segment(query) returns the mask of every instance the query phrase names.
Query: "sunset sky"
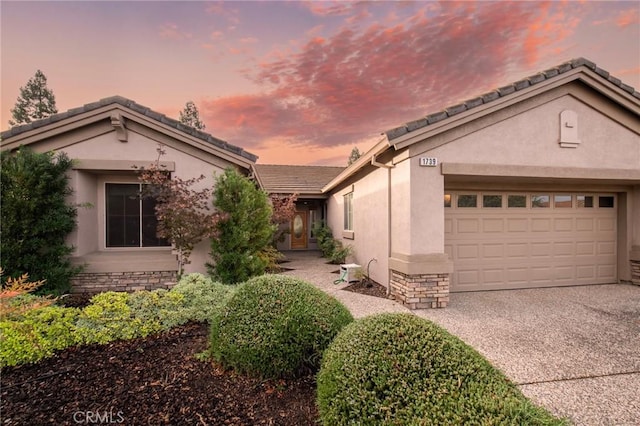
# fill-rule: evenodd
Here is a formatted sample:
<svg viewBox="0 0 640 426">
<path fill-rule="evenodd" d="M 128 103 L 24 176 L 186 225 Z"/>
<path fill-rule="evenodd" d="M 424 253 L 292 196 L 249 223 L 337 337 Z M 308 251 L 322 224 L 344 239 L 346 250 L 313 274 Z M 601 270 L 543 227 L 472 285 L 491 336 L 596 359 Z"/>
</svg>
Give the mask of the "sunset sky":
<svg viewBox="0 0 640 426">
<path fill-rule="evenodd" d="M 1 23 L 1 130 L 5 130 L 21 86 L 40 69 L 46 74 L 60 112 L 113 95 L 121 95 L 176 119 L 187 100 L 196 102 L 208 132 L 260 156 L 259 163 L 344 165 L 354 145 L 364 152 L 380 139 L 381 132 L 577 57 L 586 57 L 636 89 L 640 88 L 640 2 L 387 2 L 133 2 L 0 2 Z"/>
</svg>

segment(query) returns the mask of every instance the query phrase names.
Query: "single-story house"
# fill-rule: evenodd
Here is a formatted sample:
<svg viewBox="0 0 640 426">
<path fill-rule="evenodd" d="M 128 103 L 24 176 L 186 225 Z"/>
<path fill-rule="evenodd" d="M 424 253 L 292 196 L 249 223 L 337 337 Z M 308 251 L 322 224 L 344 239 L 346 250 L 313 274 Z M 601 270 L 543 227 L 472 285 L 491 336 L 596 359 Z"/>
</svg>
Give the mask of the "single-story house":
<svg viewBox="0 0 640 426">
<path fill-rule="evenodd" d="M 257 157 L 249 152 L 171 119 L 123 97 L 115 96 L 24 125 L 11 128 L 1 134 L 3 150 L 13 150 L 25 145 L 37 152 L 62 151 L 75 161 L 70 176 L 70 185 L 74 191 L 71 202 L 77 205 L 89 205 L 78 208 L 77 229 L 69 238 L 69 243 L 75 247 L 72 262 L 86 266 L 84 272 L 78 275 L 73 284 L 74 292 L 96 293 L 105 289 L 124 290 L 152 289 L 169 285 L 176 281 L 177 267 L 176 256 L 167 242 L 156 237 L 156 221 L 152 201 L 137 197 L 140 187 L 135 168 L 148 166 L 158 159 L 158 149 L 161 145 L 165 153 L 159 160 L 172 175 L 186 180 L 204 175 L 205 179 L 198 183 L 199 187 L 213 187 L 215 173 L 221 173 L 229 166 L 248 176 Z M 197 245 L 191 256 L 191 264 L 186 265 L 185 272 L 204 272 L 210 246 L 207 240 Z"/>
<path fill-rule="evenodd" d="M 328 225 L 354 250 L 356 263 L 366 265 L 372 260 L 370 271 L 372 279 L 389 286 L 391 294 L 411 308 L 446 307 L 451 292 L 630 282 L 640 284 L 640 93 L 586 59 L 579 58 L 389 130 L 374 147 L 325 186 Z"/>
<path fill-rule="evenodd" d="M 354 249 L 353 262 L 369 266 L 371 279 L 388 286 L 391 295 L 411 308 L 446 307 L 451 292 L 626 282 L 640 283 L 640 93 L 586 59 L 578 58 L 387 131 L 373 148 L 347 168 L 330 168 L 257 165 L 255 156 L 204 133 L 190 128 L 124 98 L 110 98 L 1 133 L 3 150 L 28 145 L 39 151 L 62 150 L 77 160 L 71 177 L 77 203 L 91 203 L 93 208 L 79 210 L 78 230 L 71 238 L 77 262 L 89 265 L 76 286 L 103 286 L 108 281 L 127 289 L 144 287 L 147 281 L 164 282 L 175 276 L 176 262 L 169 246 L 152 247 L 155 235 L 145 224 L 144 206 L 138 204 L 134 239 L 123 222 L 126 216 L 110 208 L 138 189 L 133 167 L 155 161 L 158 142 L 168 147 L 162 160 L 175 175 L 187 178 L 205 174 L 209 186 L 214 172 L 232 166 L 251 176 L 271 194 L 299 193 L 298 213 L 292 222 L 293 235 L 282 247 L 292 249 L 314 249 L 311 224 L 324 219 L 337 238 Z M 205 241 L 194 251 L 189 271 L 203 270 L 209 246 Z"/>
</svg>

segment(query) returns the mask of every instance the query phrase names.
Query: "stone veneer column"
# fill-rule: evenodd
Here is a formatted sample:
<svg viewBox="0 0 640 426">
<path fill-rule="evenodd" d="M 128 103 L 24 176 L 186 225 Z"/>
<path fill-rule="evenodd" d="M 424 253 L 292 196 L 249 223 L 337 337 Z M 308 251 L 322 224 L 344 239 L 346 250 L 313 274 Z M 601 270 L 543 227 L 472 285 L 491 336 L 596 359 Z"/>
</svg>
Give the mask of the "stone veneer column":
<svg viewBox="0 0 640 426">
<path fill-rule="evenodd" d="M 411 309 L 438 308 L 444 308 L 448 305 L 449 299 L 449 274 L 427 274 L 409 275 L 396 271 L 391 270 L 391 294 L 394 299 Z"/>
<path fill-rule="evenodd" d="M 453 268 L 452 262 L 448 258 L 446 254 L 414 255 L 405 255 L 394 253 L 389 260 L 390 276 L 390 292 L 393 298 L 410 309 L 445 308 L 449 304 L 450 278 Z"/>
<path fill-rule="evenodd" d="M 631 277 L 631 282 L 636 285 L 640 285 L 640 246 L 633 246 L 630 255 Z"/>
</svg>

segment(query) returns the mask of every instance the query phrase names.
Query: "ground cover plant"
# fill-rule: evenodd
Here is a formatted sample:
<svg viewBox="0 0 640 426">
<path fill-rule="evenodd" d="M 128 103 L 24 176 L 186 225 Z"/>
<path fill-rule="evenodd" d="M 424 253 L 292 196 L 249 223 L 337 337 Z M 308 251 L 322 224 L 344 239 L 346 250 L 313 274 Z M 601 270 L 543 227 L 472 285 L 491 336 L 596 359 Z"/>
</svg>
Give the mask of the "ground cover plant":
<svg viewBox="0 0 640 426">
<path fill-rule="evenodd" d="M 219 315 L 211 323 L 211 356 L 223 365 L 239 372 L 266 378 L 296 377 L 317 370 L 323 352 L 340 329 L 353 320 L 348 310 L 335 299 L 308 283 L 294 277 L 278 275 L 266 275 L 249 280 L 232 296 Z"/>
<path fill-rule="evenodd" d="M 227 301 L 236 288 L 212 282 L 200 274 L 186 276 L 171 290 L 142 291 L 133 293 L 115 292 L 101 293 L 93 297 L 88 305 L 81 309 L 61 306 L 45 306 L 0 318 L 0 366 L 4 367 L 36 362 L 70 346 L 98 343 L 103 344 L 115 341 L 143 337 L 181 325 L 191 321 L 208 321 Z M 6 305 L 11 306 L 25 302 L 20 299 Z M 25 296 L 16 294 L 14 298 L 22 298 Z"/>
<path fill-rule="evenodd" d="M 365 424 L 410 424 L 431 425 L 454 424 L 511 424 L 548 425 L 565 423 L 529 402 L 504 375 L 473 349 L 435 324 L 410 314 L 382 314 L 365 318 L 349 325 L 337 336 L 325 353 L 317 380 L 317 400 L 322 423 L 326 425 Z"/>
</svg>

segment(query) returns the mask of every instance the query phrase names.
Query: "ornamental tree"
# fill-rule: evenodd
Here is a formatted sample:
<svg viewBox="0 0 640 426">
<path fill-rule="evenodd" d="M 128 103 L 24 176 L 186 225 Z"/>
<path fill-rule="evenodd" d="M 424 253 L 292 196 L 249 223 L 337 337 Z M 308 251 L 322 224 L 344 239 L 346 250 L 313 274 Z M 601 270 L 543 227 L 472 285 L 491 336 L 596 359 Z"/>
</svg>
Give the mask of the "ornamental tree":
<svg viewBox="0 0 640 426">
<path fill-rule="evenodd" d="M 296 211 L 297 194 L 293 194 L 285 196 L 281 195 L 273 194 L 269 196 L 269 197 L 272 208 L 272 212 L 271 221 L 276 230 L 273 237 L 272 242 L 274 247 L 278 244 L 276 243 L 283 241 L 285 236 L 290 231 L 287 227 L 280 228 L 280 225 L 288 224 L 294 216 Z"/>
<path fill-rule="evenodd" d="M 47 77 L 38 69 L 33 77 L 29 80 L 25 86 L 20 88 L 20 94 L 13 109 L 10 110 L 13 119 L 9 121 L 9 125 L 13 126 L 30 123 L 30 122 L 47 117 L 58 112 L 53 92 L 47 88 Z"/>
<path fill-rule="evenodd" d="M 197 190 L 193 189 L 194 185 L 206 178 L 203 174 L 198 177 L 185 180 L 177 176 L 171 176 L 160 162 L 160 157 L 166 153 L 161 145 L 157 150 L 158 154 L 157 160 L 147 168 L 141 168 L 139 178 L 143 184 L 142 197 L 152 197 L 156 200 L 155 211 L 158 222 L 157 235 L 171 242 L 178 256 L 178 276 L 182 275 L 185 265 L 190 263 L 189 258 L 196 244 L 205 239 L 215 237 L 217 231 L 216 226 L 222 215 L 218 213 L 211 213 L 209 207 L 212 190 L 208 188 Z"/>
<path fill-rule="evenodd" d="M 211 239 L 211 255 L 214 262 L 206 264 L 210 274 L 225 284 L 230 284 L 243 282 L 250 278 L 264 273 L 268 262 L 260 254 L 271 244 L 275 226 L 271 221 L 272 209 L 265 192 L 258 189 L 253 182 L 233 169 L 229 168 L 217 178 L 214 194 L 214 205 L 217 210 L 227 215 L 215 225 L 218 232 L 217 238 Z"/>
</svg>

